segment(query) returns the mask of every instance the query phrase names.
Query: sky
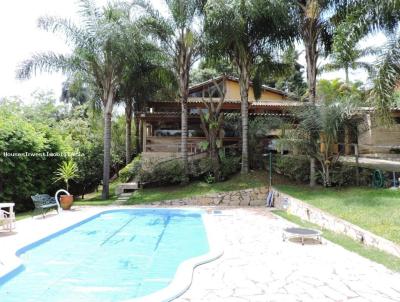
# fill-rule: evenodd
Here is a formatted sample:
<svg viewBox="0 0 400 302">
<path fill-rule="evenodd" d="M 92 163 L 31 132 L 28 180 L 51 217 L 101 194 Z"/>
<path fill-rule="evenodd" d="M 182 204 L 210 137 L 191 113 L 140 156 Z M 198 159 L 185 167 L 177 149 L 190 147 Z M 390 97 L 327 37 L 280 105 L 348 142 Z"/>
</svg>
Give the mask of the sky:
<svg viewBox="0 0 400 302">
<path fill-rule="evenodd" d="M 29 58 L 32 54 L 40 52 L 53 51 L 59 53 L 67 53 L 69 49 L 61 36 L 46 32 L 37 28 L 37 21 L 40 16 L 49 15 L 69 18 L 78 22 L 78 2 L 75 0 L 14 0 L 10 1 L 0 1 L 0 39 L 1 43 L 0 54 L 0 98 L 5 97 L 19 96 L 24 102 L 28 102 L 32 99 L 31 94 L 36 90 L 53 91 L 58 98 L 61 92 L 61 84 L 66 77 L 59 73 L 49 74 L 43 73 L 33 76 L 31 79 L 22 81 L 15 78 L 15 72 L 19 64 L 24 60 Z M 368 38 L 362 43 L 365 45 L 379 45 L 383 43 L 385 39 L 381 33 Z M 367 76 L 364 71 L 357 71 L 349 73 L 351 80 L 357 80 L 366 81 Z M 331 79 L 344 77 L 344 71 L 340 72 L 332 72 L 321 76 L 324 78 Z M 151 0 L 153 6 L 158 8 L 162 11 L 166 10 L 163 0 Z M 301 64 L 305 65 L 304 51 L 299 60 Z M 99 5 L 103 5 L 108 0 L 95 0 Z"/>
</svg>

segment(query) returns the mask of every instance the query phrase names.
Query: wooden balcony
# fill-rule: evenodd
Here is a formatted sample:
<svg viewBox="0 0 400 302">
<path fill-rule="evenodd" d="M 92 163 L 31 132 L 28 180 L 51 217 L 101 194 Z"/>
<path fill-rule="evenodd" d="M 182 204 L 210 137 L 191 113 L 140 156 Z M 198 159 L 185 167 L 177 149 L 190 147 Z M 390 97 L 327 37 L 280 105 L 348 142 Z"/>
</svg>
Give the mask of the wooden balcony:
<svg viewBox="0 0 400 302">
<path fill-rule="evenodd" d="M 181 136 L 170 136 L 166 137 L 154 136 L 148 136 L 143 150 L 145 152 L 157 152 L 180 153 L 181 151 Z M 196 154 L 202 152 L 199 146 L 200 142 L 206 141 L 206 137 L 188 137 L 188 152 L 191 154 Z M 224 146 L 233 145 L 239 141 L 239 137 L 227 137 L 223 139 Z"/>
</svg>

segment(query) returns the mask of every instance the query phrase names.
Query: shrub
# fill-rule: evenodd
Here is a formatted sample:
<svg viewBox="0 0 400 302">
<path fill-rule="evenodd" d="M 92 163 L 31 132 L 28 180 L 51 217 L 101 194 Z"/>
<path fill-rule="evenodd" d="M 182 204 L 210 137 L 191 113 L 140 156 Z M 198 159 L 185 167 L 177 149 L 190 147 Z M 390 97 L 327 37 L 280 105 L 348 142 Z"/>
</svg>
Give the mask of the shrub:
<svg viewBox="0 0 400 302">
<path fill-rule="evenodd" d="M 134 160 L 119 171 L 119 177 L 123 183 L 133 179 L 140 177 L 141 168 L 142 166 L 141 156 L 140 155 L 134 158 Z"/>
<path fill-rule="evenodd" d="M 212 166 L 211 159 L 208 157 L 207 157 L 195 160 L 189 162 L 189 172 L 191 177 L 194 178 L 198 178 L 207 174 L 211 171 Z"/>
<path fill-rule="evenodd" d="M 234 174 L 239 170 L 240 166 L 240 162 L 241 158 L 237 156 L 222 156 L 221 159 L 221 175 L 223 179 L 225 179 L 229 177 L 230 175 Z"/>
<path fill-rule="evenodd" d="M 54 193 L 56 188 L 53 182 L 52 175 L 62 160 L 62 157 L 52 155 L 64 152 L 64 146 L 60 137 L 51 128 L 39 123 L 26 121 L 24 118 L 17 116 L 12 117 L 5 115 L 4 116 L 0 113 L 0 202 L 12 201 L 16 203 L 16 210 L 21 211 L 34 207 L 29 197 L 36 193 Z M 7 153 L 21 153 L 21 156 L 8 156 Z M 26 157 L 26 153 L 32 154 Z"/>
<path fill-rule="evenodd" d="M 309 181 L 309 160 L 306 156 L 296 155 L 276 155 L 272 158 L 274 158 L 274 170 L 279 174 L 287 176 L 288 178 L 297 182 L 305 182 Z"/>
<path fill-rule="evenodd" d="M 140 182 L 145 183 L 171 184 L 183 183 L 184 178 L 184 169 L 182 161 L 176 159 L 171 160 L 159 163 L 154 166 L 153 169 L 145 170 L 142 169 L 140 173 Z"/>
</svg>

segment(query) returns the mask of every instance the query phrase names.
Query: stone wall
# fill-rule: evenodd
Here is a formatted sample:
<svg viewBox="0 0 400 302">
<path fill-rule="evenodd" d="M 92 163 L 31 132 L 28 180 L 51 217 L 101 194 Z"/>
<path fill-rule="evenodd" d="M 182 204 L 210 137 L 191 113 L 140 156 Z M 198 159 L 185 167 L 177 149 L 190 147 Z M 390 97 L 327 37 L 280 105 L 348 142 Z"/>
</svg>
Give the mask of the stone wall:
<svg viewBox="0 0 400 302">
<path fill-rule="evenodd" d="M 278 191 L 274 188 L 275 193 L 274 200 L 275 208 L 285 210 L 289 213 L 299 217 L 305 220 L 318 225 L 326 229 L 336 232 L 344 234 L 368 246 L 374 247 L 396 256 L 400 258 L 400 246 L 390 241 L 361 228 L 342 219 L 336 217 L 306 203 L 291 196 Z"/>
<path fill-rule="evenodd" d="M 234 191 L 223 192 L 190 197 L 189 198 L 170 200 L 159 201 L 150 203 L 151 205 L 164 206 L 179 206 L 183 205 L 206 206 L 264 206 L 266 203 L 266 198 L 268 190 L 265 186 L 257 188 Z"/>
</svg>

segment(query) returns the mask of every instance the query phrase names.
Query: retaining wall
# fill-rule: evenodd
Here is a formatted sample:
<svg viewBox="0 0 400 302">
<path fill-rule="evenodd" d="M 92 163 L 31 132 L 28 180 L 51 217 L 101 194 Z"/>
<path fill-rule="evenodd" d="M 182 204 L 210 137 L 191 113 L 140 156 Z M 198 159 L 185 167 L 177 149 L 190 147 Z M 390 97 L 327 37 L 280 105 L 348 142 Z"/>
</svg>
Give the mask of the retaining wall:
<svg viewBox="0 0 400 302">
<path fill-rule="evenodd" d="M 359 241 L 368 246 L 374 247 L 396 256 L 400 258 L 400 246 L 391 241 L 374 234 L 342 219 L 336 217 L 302 201 L 291 196 L 281 192 L 274 187 L 275 194 L 274 199 L 275 208 L 285 210 L 289 213 L 297 216 L 305 220 L 318 225 L 326 229 L 336 232 L 344 234 L 354 239 Z"/>
</svg>

